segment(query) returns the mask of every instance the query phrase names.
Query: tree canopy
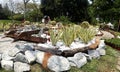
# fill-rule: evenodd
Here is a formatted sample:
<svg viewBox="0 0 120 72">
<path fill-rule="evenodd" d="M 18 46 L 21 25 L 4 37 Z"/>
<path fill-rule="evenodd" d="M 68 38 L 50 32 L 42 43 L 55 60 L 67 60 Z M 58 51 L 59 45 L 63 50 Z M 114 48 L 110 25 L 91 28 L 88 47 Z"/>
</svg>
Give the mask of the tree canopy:
<svg viewBox="0 0 120 72">
<path fill-rule="evenodd" d="M 92 9 L 94 14 L 92 14 L 96 19 L 97 17 L 101 20 L 100 21 L 110 22 L 114 22 L 115 20 L 119 20 L 120 18 L 120 0 L 93 0 L 93 5 L 92 3 L 91 9 Z"/>
<path fill-rule="evenodd" d="M 56 17 L 65 16 L 69 16 L 67 17 L 71 18 L 71 21 L 76 21 L 74 22 L 78 21 L 82 21 L 90 19 L 89 18 L 88 12 L 87 9 L 89 5 L 88 0 L 41 0 L 42 7 L 42 11 L 44 15 L 48 15 L 53 18 Z"/>
</svg>

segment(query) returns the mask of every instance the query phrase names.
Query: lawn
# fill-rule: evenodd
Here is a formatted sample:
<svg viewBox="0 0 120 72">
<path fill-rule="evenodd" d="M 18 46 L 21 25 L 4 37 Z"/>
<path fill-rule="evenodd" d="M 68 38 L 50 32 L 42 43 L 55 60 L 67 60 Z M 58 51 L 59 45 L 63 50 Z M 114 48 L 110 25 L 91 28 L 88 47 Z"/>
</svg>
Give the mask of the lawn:
<svg viewBox="0 0 120 72">
<path fill-rule="evenodd" d="M 9 29 L 9 28 L 12 23 L 13 25 L 12 20 L 0 20 L 0 31 L 2 31 L 4 26 L 5 30 Z M 20 21 L 16 21 L 15 19 L 14 23 L 20 23 Z"/>
<path fill-rule="evenodd" d="M 99 59 L 93 59 L 93 60 L 88 62 L 87 64 L 80 68 L 73 67 L 68 71 L 66 72 L 120 72 L 116 69 L 117 57 L 119 54 L 120 56 L 119 52 L 112 48 L 108 46 L 106 46 L 106 55 L 105 56 L 101 56 L 101 58 Z M 35 64 L 31 65 L 31 72 L 51 72 L 51 71 L 41 68 L 43 67 L 39 64 Z M 12 71 L 7 71 L 3 69 L 0 69 L 0 72 L 14 72 Z"/>
</svg>

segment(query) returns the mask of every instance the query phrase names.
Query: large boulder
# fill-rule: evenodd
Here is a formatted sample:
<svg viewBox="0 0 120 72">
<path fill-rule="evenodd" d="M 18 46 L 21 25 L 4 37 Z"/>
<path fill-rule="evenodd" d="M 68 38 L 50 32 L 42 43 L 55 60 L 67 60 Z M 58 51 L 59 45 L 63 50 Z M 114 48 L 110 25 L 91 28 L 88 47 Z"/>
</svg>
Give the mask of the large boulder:
<svg viewBox="0 0 120 72">
<path fill-rule="evenodd" d="M 100 58 L 100 55 L 98 50 L 88 50 L 88 55 L 89 55 L 93 58 Z"/>
<path fill-rule="evenodd" d="M 4 68 L 6 70 L 13 70 L 13 61 L 2 60 L 1 63 L 2 68 Z"/>
<path fill-rule="evenodd" d="M 80 52 L 80 53 L 76 53 L 74 56 L 74 57 L 69 57 L 67 58 L 72 65 L 73 67 L 74 65 L 77 66 L 79 69 L 81 67 L 87 63 L 87 59 L 83 53 Z M 75 64 L 73 65 L 73 64 Z"/>
<path fill-rule="evenodd" d="M 26 51 L 25 52 L 25 56 L 28 61 L 30 64 L 34 62 L 36 59 L 36 58 L 33 53 L 34 52 L 28 50 Z"/>
<path fill-rule="evenodd" d="M 27 50 L 31 50 L 32 52 L 34 48 L 34 44 L 24 43 L 26 44 L 17 44 L 15 47 L 19 49 L 20 51 L 25 52 Z"/>
<path fill-rule="evenodd" d="M 28 63 L 28 62 L 24 54 L 20 53 L 18 53 L 15 57 L 14 61 L 20 61 L 18 62 Z"/>
<path fill-rule="evenodd" d="M 14 72 L 29 72 L 30 70 L 30 65 L 29 65 L 25 63 L 19 62 L 15 62 L 14 65 Z"/>
<path fill-rule="evenodd" d="M 57 72 L 66 71 L 70 69 L 70 64 L 68 60 L 67 59 L 67 58 L 60 56 L 52 55 L 54 56 L 51 56 L 48 60 L 48 61 L 47 65 L 50 70 Z"/>
<path fill-rule="evenodd" d="M 45 52 L 40 51 L 36 50 L 35 53 L 36 58 L 36 62 L 40 63 L 41 65 L 42 63 L 44 58 Z"/>
<path fill-rule="evenodd" d="M 2 60 L 13 60 L 15 58 L 8 55 L 8 51 L 7 51 L 3 53 L 2 56 Z"/>
<path fill-rule="evenodd" d="M 11 48 L 13 49 L 9 50 L 8 54 L 10 54 L 8 55 L 14 57 L 16 54 L 20 52 L 21 51 L 17 48 Z"/>
<path fill-rule="evenodd" d="M 101 55 L 106 55 L 105 46 L 104 40 L 100 40 L 100 43 L 97 49 L 96 49 L 99 53 Z"/>
</svg>

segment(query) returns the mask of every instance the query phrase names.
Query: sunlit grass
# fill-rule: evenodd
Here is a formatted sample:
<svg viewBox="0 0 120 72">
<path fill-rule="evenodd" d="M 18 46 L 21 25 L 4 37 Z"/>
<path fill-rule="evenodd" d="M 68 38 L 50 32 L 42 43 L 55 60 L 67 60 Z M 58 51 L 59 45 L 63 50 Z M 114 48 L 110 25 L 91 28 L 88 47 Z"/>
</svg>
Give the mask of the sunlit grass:
<svg viewBox="0 0 120 72">
<path fill-rule="evenodd" d="M 101 58 L 99 59 L 93 59 L 93 60 L 89 62 L 81 68 L 72 67 L 70 71 L 71 72 L 118 72 L 116 68 L 117 60 L 118 51 L 117 51 L 112 48 L 108 46 L 106 48 L 106 55 L 105 56 L 101 56 Z"/>
</svg>

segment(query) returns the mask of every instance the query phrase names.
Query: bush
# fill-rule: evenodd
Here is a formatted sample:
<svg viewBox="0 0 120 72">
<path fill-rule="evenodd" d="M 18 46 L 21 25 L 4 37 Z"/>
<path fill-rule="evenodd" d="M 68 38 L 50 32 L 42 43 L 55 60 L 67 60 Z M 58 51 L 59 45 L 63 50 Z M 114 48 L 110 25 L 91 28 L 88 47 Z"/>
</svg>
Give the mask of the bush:
<svg viewBox="0 0 120 72">
<path fill-rule="evenodd" d="M 24 18 L 25 17 L 21 14 L 17 14 L 13 16 L 13 19 L 16 20 L 22 21 Z"/>
<path fill-rule="evenodd" d="M 53 19 L 58 22 L 63 22 L 63 24 L 67 24 L 71 23 L 70 20 L 71 19 L 66 16 L 59 16 L 61 17 L 57 17 Z"/>
<path fill-rule="evenodd" d="M 109 39 L 105 40 L 105 43 L 111 46 L 113 46 L 117 48 L 120 48 L 120 39 L 118 38 L 112 38 L 114 39 Z"/>
<path fill-rule="evenodd" d="M 89 28 L 90 24 L 88 23 L 90 22 L 84 21 L 79 25 L 84 28 Z"/>
</svg>

